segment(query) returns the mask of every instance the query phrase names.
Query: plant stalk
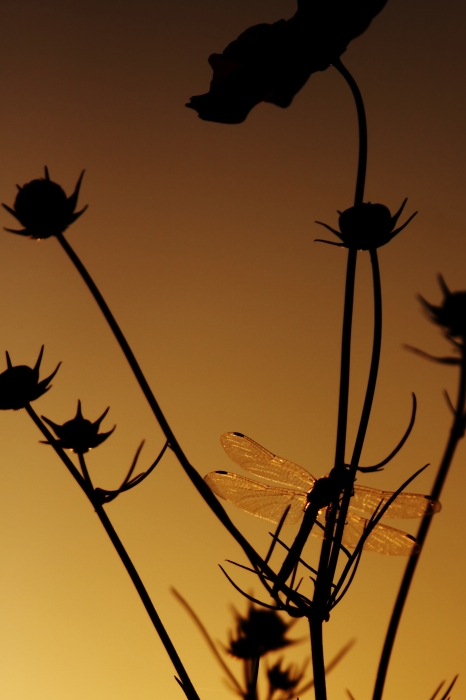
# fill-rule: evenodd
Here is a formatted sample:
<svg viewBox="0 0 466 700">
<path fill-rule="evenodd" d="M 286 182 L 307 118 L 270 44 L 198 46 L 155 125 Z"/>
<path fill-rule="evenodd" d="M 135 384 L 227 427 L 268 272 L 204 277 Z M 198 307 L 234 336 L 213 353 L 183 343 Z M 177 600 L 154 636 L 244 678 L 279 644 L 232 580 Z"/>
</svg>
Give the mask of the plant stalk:
<svg viewBox="0 0 466 700">
<path fill-rule="evenodd" d="M 78 271 L 94 298 L 111 329 L 132 370 L 135 377 L 151 409 L 171 448 L 185 472 L 202 498 L 238 543 L 252 564 L 257 566 L 268 576 L 274 579 L 274 573 L 263 560 L 232 522 L 224 509 L 197 471 L 189 462 L 168 423 L 141 369 L 131 348 L 108 306 L 89 273 L 63 234 L 58 234 L 56 237 Z M 293 599 L 293 592 L 290 592 L 290 598 Z"/>
<path fill-rule="evenodd" d="M 390 659 L 403 610 L 422 550 L 425 541 L 431 524 L 432 515 L 423 517 L 416 537 L 420 547 L 419 553 L 411 556 L 407 564 L 392 614 L 384 644 L 377 673 L 373 696 L 373 700 L 381 700 L 382 697 Z M 458 392 L 454 418 L 448 439 L 430 497 L 434 500 L 439 500 L 446 479 L 458 444 L 464 435 L 465 410 L 466 406 L 466 350 L 463 345 Z"/>
<path fill-rule="evenodd" d="M 94 509 L 117 552 L 131 579 L 148 614 L 179 676 L 181 686 L 188 700 L 200 700 L 198 695 L 155 608 L 143 583 L 126 550 L 101 504 L 97 501 L 83 456 L 79 455 L 80 464 L 83 471 L 84 479 L 79 473 L 74 464 L 59 445 L 53 436 L 30 405 L 26 405 L 26 410 L 29 415 L 84 491 Z"/>
<path fill-rule="evenodd" d="M 340 493 L 337 493 L 329 509 L 325 537 L 323 542 L 316 581 L 312 615 L 310 623 L 313 666 L 314 676 L 316 680 L 316 700 L 326 700 L 322 626 L 327 616 L 327 605 L 330 595 L 334 571 L 337 563 L 344 524 L 344 518 L 339 517 Z M 336 445 L 334 468 L 344 470 L 347 434 L 351 349 L 351 342 L 357 255 L 357 249 L 349 248 L 348 253 L 342 335 L 338 415 Z M 354 207 L 363 203 L 367 164 L 367 125 L 363 100 L 356 82 L 339 58 L 332 63 L 345 80 L 350 88 L 356 105 L 359 138 L 358 164 L 354 202 Z M 345 489 L 349 503 L 352 483 Z M 339 538 L 334 538 L 337 533 Z"/>
</svg>

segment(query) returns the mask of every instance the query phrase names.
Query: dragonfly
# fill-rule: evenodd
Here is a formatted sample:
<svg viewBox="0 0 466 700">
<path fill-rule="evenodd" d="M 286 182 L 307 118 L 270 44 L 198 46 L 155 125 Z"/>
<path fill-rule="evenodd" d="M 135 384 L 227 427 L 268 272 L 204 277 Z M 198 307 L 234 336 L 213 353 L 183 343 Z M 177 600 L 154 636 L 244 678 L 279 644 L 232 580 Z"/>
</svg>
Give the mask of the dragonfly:
<svg viewBox="0 0 466 700">
<path fill-rule="evenodd" d="M 275 455 L 250 438 L 238 432 L 228 432 L 221 436 L 221 443 L 226 453 L 234 462 L 253 475 L 281 485 L 275 486 L 265 484 L 232 472 L 215 471 L 208 474 L 203 478 L 215 494 L 251 514 L 276 523 L 280 521 L 286 508 L 290 507 L 285 522 L 290 524 L 299 522 L 312 504 L 316 509 L 317 520 L 322 527 L 312 527 L 310 534 L 323 537 L 326 511 L 333 497 L 322 498 L 325 482 L 331 482 L 328 476 L 317 480 L 304 468 L 288 460 Z M 369 523 L 368 519 L 392 497 L 393 493 L 363 486 L 354 485 L 341 544 L 349 548 L 355 548 Z M 378 522 L 364 542 L 363 549 L 387 555 L 410 556 L 418 551 L 417 539 L 405 532 Z M 389 518 L 418 518 L 441 511 L 441 503 L 421 494 L 401 492 L 389 506 L 383 516 Z"/>
</svg>

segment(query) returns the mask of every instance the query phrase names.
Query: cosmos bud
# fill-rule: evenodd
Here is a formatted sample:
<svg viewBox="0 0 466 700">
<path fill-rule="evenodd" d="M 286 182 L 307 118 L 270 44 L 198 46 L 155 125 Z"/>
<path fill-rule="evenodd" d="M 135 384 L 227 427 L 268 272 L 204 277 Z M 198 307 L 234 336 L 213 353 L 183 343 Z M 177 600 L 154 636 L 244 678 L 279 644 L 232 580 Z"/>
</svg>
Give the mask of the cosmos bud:
<svg viewBox="0 0 466 700">
<path fill-rule="evenodd" d="M 68 198 L 61 186 L 50 180 L 47 167 L 45 167 L 45 178 L 36 179 L 26 184 L 22 187 L 18 186 L 18 192 L 13 209 L 5 204 L 1 205 L 20 222 L 26 228 L 19 230 L 5 228 L 9 232 L 37 239 L 43 239 L 63 233 L 87 208 L 87 206 L 75 214 L 76 206 L 84 171 L 80 175 L 73 194 Z"/>
<path fill-rule="evenodd" d="M 25 407 L 31 402 L 43 395 L 50 388 L 49 383 L 55 375 L 61 363 L 59 363 L 53 373 L 43 380 L 39 382 L 39 370 L 43 354 L 44 346 L 42 346 L 39 356 L 34 368 L 22 365 L 13 367 L 8 352 L 6 353 L 7 365 L 7 370 L 0 374 L 0 410 L 18 410 Z"/>
<path fill-rule="evenodd" d="M 53 430 L 58 438 L 57 443 L 64 449 L 70 449 L 79 454 L 83 454 L 98 446 L 108 438 L 112 433 L 116 426 L 108 432 L 99 434 L 98 432 L 102 421 L 108 412 L 109 408 L 93 423 L 83 417 L 81 409 L 81 403 L 79 400 L 76 416 L 62 425 L 57 424 L 44 416 L 42 418 Z"/>
<path fill-rule="evenodd" d="M 409 218 L 400 228 L 394 229 L 407 201 L 406 198 L 400 208 L 393 216 L 385 205 L 370 202 L 359 204 L 339 213 L 339 220 L 340 232 L 320 221 L 315 222 L 323 226 L 339 237 L 342 242 L 341 246 L 361 250 L 376 249 L 386 244 L 408 225 L 417 213 L 412 214 Z"/>
</svg>

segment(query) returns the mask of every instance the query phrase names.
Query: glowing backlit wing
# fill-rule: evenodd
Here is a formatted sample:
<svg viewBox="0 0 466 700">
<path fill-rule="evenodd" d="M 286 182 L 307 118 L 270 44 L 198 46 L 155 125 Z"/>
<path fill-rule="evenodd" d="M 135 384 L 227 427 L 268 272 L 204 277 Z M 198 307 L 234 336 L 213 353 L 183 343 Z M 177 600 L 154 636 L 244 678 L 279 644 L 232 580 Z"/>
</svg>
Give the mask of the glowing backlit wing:
<svg viewBox="0 0 466 700">
<path fill-rule="evenodd" d="M 267 450 L 251 439 L 239 433 L 229 432 L 221 436 L 221 443 L 228 456 L 237 464 L 247 471 L 262 478 L 308 492 L 312 489 L 315 479 L 308 471 L 292 462 L 277 456 Z"/>
<path fill-rule="evenodd" d="M 416 539 L 412 536 L 405 532 L 388 526 L 382 523 L 378 523 L 373 529 L 363 545 L 363 549 L 381 554 L 407 556 L 417 552 L 419 548 Z M 354 549 L 358 544 L 360 539 L 369 523 L 369 521 L 356 515 L 355 513 L 348 512 L 342 540 L 342 544 L 347 548 Z M 322 538 L 324 534 L 323 528 L 315 525 L 312 530 L 311 534 L 316 537 Z M 319 514 L 318 519 L 322 527 L 325 527 L 325 511 Z"/>
<path fill-rule="evenodd" d="M 433 501 L 427 496 L 419 494 L 407 493 L 401 492 L 394 501 L 388 508 L 383 517 L 392 518 L 417 518 L 438 513 L 441 509 L 441 505 L 439 501 Z M 350 508 L 365 514 L 371 515 L 381 503 L 382 507 L 393 494 L 393 493 L 362 486 L 355 486 L 354 490 L 354 494 L 350 502 Z"/>
<path fill-rule="evenodd" d="M 285 524 L 299 522 L 303 516 L 308 494 L 314 488 L 315 480 L 308 471 L 293 463 L 275 455 L 241 433 L 231 432 L 222 435 L 221 442 L 228 456 L 237 464 L 247 471 L 264 479 L 290 487 L 284 488 L 263 484 L 237 474 L 223 471 L 211 472 L 205 478 L 206 483 L 216 495 L 233 503 L 244 511 L 275 523 L 279 522 L 286 507 L 291 506 Z M 420 550 L 415 537 L 379 522 L 372 530 L 364 543 L 363 549 L 382 554 L 408 556 Z M 422 494 L 400 493 L 384 514 L 386 518 L 417 518 L 440 512 L 441 504 Z M 356 485 L 350 503 L 350 509 L 371 516 L 377 508 L 381 507 L 392 497 L 393 493 Z M 346 547 L 355 549 L 368 524 L 368 520 L 348 510 L 342 543 Z M 326 509 L 319 511 L 318 521 L 323 527 L 314 524 L 311 535 L 323 538 Z"/>
<path fill-rule="evenodd" d="M 289 504 L 290 508 L 286 521 L 287 524 L 298 522 L 303 516 L 303 511 L 306 500 L 306 493 L 265 485 L 237 474 L 222 471 L 208 473 L 204 478 L 211 490 L 218 496 L 233 503 L 246 512 L 268 520 L 274 523 L 278 523 L 286 508 Z"/>
<path fill-rule="evenodd" d="M 376 552 L 380 554 L 408 556 L 419 551 L 419 546 L 415 538 L 407 533 L 380 523 L 379 522 L 374 528 L 364 544 L 363 548 L 364 550 Z M 367 520 L 352 513 L 348 513 L 342 541 L 344 546 L 352 548 L 356 547 L 367 525 Z"/>
</svg>

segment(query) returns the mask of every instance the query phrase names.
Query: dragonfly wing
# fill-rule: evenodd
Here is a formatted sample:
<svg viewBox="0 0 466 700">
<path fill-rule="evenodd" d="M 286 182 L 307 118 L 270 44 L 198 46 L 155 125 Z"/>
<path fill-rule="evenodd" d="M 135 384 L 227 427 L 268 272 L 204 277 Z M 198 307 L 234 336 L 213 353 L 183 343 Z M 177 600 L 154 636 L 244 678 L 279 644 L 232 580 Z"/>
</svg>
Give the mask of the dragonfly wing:
<svg viewBox="0 0 466 700">
<path fill-rule="evenodd" d="M 374 527 L 364 544 L 363 549 L 387 555 L 395 555 L 408 556 L 417 552 L 419 548 L 417 541 L 414 537 L 405 532 L 399 530 L 380 523 Z M 342 542 L 346 547 L 355 548 L 369 523 L 367 520 L 349 512 L 347 518 L 347 523 L 344 530 Z"/>
<path fill-rule="evenodd" d="M 212 491 L 218 496 L 233 503 L 244 511 L 278 524 L 286 507 L 291 506 L 286 520 L 286 524 L 296 523 L 302 518 L 306 501 L 306 493 L 265 485 L 234 473 L 225 472 L 212 472 L 206 475 L 204 479 Z"/>
<path fill-rule="evenodd" d="M 221 436 L 221 443 L 228 456 L 237 464 L 247 471 L 257 476 L 297 489 L 307 491 L 311 490 L 315 480 L 308 471 L 292 462 L 275 455 L 251 439 L 239 433 L 229 432 Z"/>
<path fill-rule="evenodd" d="M 427 515 L 431 515 L 440 511 L 441 505 L 439 501 L 432 500 L 427 496 L 420 494 L 406 493 L 402 492 L 397 497 L 384 514 L 384 517 L 393 518 L 418 518 Z M 350 502 L 351 508 L 364 514 L 371 515 L 381 503 L 381 508 L 393 495 L 393 493 L 362 486 L 355 486 L 354 490 L 354 494 Z"/>
</svg>

